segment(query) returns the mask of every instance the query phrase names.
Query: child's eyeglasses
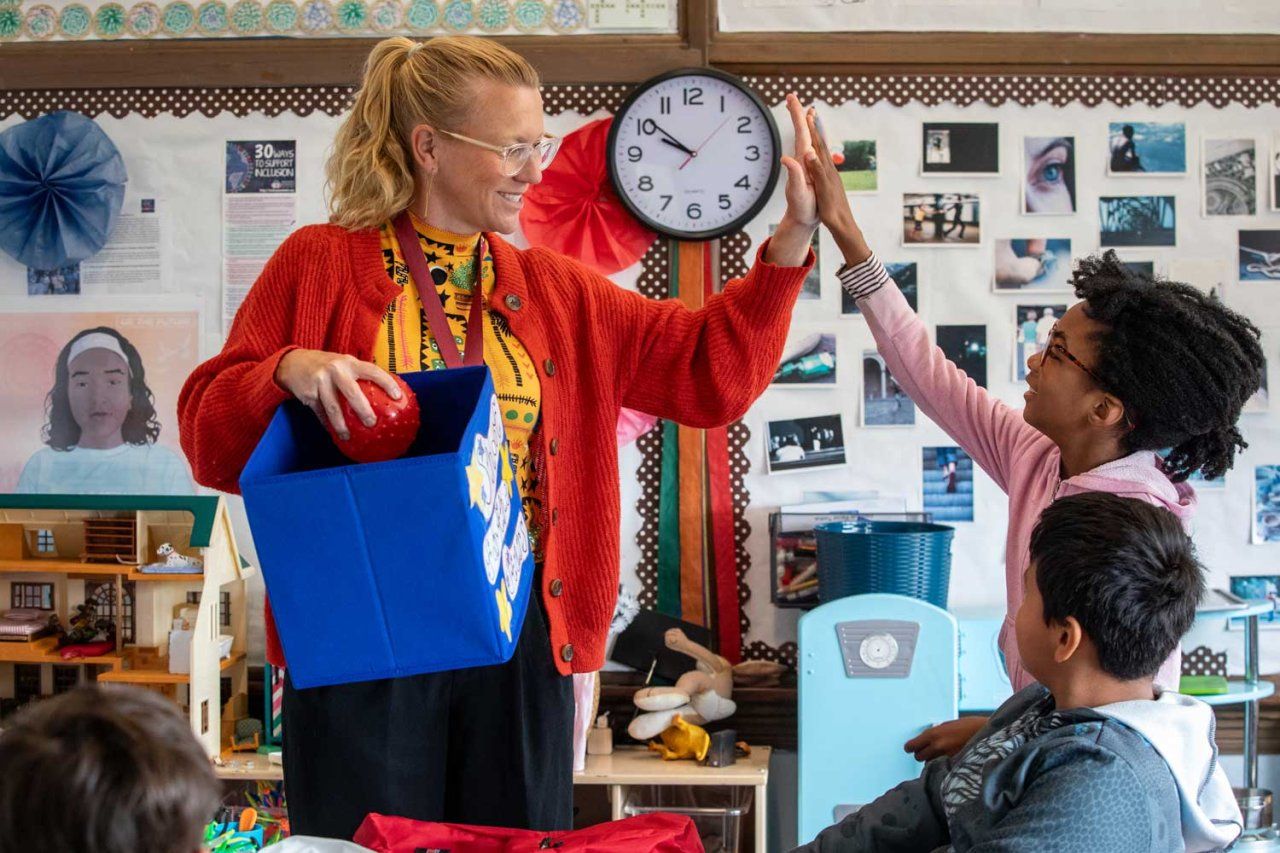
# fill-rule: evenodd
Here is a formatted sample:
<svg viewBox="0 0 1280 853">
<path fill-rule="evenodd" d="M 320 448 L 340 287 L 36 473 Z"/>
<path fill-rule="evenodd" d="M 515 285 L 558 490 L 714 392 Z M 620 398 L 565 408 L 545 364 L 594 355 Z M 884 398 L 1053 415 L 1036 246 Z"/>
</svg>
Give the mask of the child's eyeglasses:
<svg viewBox="0 0 1280 853">
<path fill-rule="evenodd" d="M 1055 323 L 1051 330 L 1049 338 L 1049 345 L 1045 348 L 1056 354 L 1064 357 L 1070 362 L 1082 370 L 1091 378 L 1101 386 L 1105 387 L 1105 383 L 1089 368 L 1075 356 L 1062 344 L 1054 340 L 1059 334 L 1058 329 L 1058 325 Z"/>
<path fill-rule="evenodd" d="M 443 134 L 499 154 L 502 159 L 502 169 L 505 176 L 512 177 L 518 174 L 536 153 L 541 168 L 545 169 L 553 160 L 560 146 L 561 138 L 545 134 L 539 141 L 528 143 L 518 143 L 506 146 L 498 146 L 446 130 L 439 130 Z"/>
</svg>

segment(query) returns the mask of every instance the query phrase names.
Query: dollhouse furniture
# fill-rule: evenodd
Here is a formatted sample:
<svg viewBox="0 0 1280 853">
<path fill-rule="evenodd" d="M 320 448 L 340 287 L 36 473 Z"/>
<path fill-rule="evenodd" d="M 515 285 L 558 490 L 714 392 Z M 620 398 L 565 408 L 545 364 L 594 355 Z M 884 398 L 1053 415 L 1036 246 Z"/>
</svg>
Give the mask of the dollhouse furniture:
<svg viewBox="0 0 1280 853">
<path fill-rule="evenodd" d="M 0 702 L 6 709 L 90 681 L 139 685 L 168 695 L 184 710 L 198 739 L 212 758 L 232 746 L 237 720 L 247 717 L 246 580 L 255 570 L 240 558 L 224 499 L 216 496 L 64 495 L 0 494 L 0 614 L 7 614 L 0 643 Z M 66 629 L 81 605 L 89 604 L 98 618 L 114 622 L 114 643 L 85 656 L 66 658 L 58 648 L 58 636 L 15 636 L 24 620 L 46 624 L 52 615 Z M 177 552 L 203 561 L 200 573 L 140 570 L 143 566 L 165 561 L 155 553 L 162 543 L 171 543 Z M 185 620 L 189 633 L 177 647 L 180 659 L 170 659 L 175 618 Z"/>
</svg>

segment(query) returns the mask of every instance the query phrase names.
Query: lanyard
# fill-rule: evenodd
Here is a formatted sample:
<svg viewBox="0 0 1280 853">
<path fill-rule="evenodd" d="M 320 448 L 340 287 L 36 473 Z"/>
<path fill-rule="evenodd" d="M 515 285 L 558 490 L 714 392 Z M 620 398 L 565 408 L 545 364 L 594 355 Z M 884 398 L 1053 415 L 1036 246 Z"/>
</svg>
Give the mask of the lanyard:
<svg viewBox="0 0 1280 853">
<path fill-rule="evenodd" d="M 465 360 L 459 352 L 427 265 L 420 243 L 407 211 L 398 215 L 393 222 L 401 253 L 418 290 L 428 328 L 436 341 L 440 353 L 448 368 L 483 364 L 482 268 L 485 246 L 482 236 L 476 254 L 476 271 L 465 342 Z"/>
</svg>

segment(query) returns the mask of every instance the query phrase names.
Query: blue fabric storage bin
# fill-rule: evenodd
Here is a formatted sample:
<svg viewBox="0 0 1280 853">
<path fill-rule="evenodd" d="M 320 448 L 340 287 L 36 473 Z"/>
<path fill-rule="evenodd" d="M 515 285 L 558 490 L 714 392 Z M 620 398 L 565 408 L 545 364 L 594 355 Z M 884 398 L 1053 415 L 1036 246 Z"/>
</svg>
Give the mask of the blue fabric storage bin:
<svg viewBox="0 0 1280 853">
<path fill-rule="evenodd" d="M 824 603 L 847 596 L 874 593 L 888 593 L 921 599 L 943 609 L 947 607 L 951 561 L 951 544 L 955 528 L 932 523 L 860 520 L 851 522 L 825 522 L 815 526 L 817 553 L 819 599 Z"/>
<path fill-rule="evenodd" d="M 291 399 L 280 407 L 242 473 L 239 483 L 292 681 L 299 689 L 501 663 L 510 659 L 524 619 L 533 575 L 533 558 L 498 404 L 488 369 L 481 366 L 401 375 L 418 399 L 422 417 L 418 437 L 404 458 L 379 463 L 353 464 L 340 453 L 311 410 Z"/>
</svg>

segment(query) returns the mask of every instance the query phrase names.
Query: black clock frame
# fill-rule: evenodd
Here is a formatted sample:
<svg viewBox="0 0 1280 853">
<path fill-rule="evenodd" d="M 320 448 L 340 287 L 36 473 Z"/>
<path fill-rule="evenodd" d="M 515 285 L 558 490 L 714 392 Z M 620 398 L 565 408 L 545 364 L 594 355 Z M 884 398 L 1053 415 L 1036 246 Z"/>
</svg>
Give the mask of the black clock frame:
<svg viewBox="0 0 1280 853">
<path fill-rule="evenodd" d="M 669 237 L 694 242 L 710 241 L 739 230 L 758 215 L 772 196 L 781 172 L 780 158 L 782 154 L 780 134 L 770 111 L 758 94 L 735 75 L 711 68 L 689 67 L 665 72 L 641 83 L 627 96 L 614 115 L 606 143 L 606 157 L 610 184 L 628 212 L 647 227 Z M 620 117 L 649 89 L 670 79 L 693 75 L 717 78 L 737 88 L 757 105 L 771 134 L 775 154 L 764 190 L 748 210 L 724 226 L 697 232 L 680 231 L 653 220 L 635 206 L 626 193 L 621 190 L 616 170 L 615 146 Z"/>
</svg>

